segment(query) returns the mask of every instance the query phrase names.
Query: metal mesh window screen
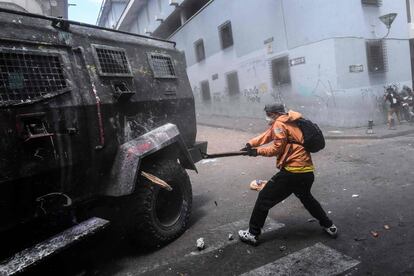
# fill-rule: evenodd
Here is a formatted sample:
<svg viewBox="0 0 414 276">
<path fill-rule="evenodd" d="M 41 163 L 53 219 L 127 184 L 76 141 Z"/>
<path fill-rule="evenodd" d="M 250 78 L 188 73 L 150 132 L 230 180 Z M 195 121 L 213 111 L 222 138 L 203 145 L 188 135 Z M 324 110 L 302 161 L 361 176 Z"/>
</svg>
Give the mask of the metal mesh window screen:
<svg viewBox="0 0 414 276">
<path fill-rule="evenodd" d="M 150 54 L 150 60 L 151 66 L 153 70 L 154 76 L 156 78 L 175 78 L 176 76 L 175 71 L 171 57 L 165 55 L 155 54 Z"/>
<path fill-rule="evenodd" d="M 0 102 L 8 104 L 27 102 L 33 100 L 37 100 L 46 95 L 57 94 L 68 88 L 60 60 L 58 55 L 54 55 L 33 53 L 24 53 L 8 51 L 0 51 Z"/>
<path fill-rule="evenodd" d="M 118 75 L 123 76 L 130 76 L 131 72 L 128 61 L 126 57 L 125 51 L 122 49 L 111 49 L 104 47 L 95 47 L 96 55 L 99 63 L 99 67 L 101 75 L 116 76 Z"/>
</svg>

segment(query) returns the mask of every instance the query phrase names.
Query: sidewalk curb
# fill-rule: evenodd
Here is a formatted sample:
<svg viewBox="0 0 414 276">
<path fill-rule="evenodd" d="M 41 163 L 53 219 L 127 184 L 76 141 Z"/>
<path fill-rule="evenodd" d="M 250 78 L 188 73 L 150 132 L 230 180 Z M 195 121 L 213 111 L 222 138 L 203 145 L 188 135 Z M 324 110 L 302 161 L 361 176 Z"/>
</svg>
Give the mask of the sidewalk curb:
<svg viewBox="0 0 414 276">
<path fill-rule="evenodd" d="M 407 130 L 384 135 L 374 135 L 376 134 L 371 135 L 367 134 L 368 135 L 350 135 L 338 136 L 334 135 L 334 136 L 327 135 L 326 134 L 325 139 L 337 140 L 342 139 L 365 139 L 369 140 L 370 139 L 374 140 L 379 139 L 386 139 L 393 138 L 406 135 L 409 134 L 414 133 L 414 129 L 409 129 L 411 130 Z"/>
<path fill-rule="evenodd" d="M 376 140 L 393 138 L 410 134 L 414 133 L 414 127 L 413 129 L 402 131 L 392 133 L 384 135 L 374 135 L 376 134 L 368 135 L 370 134 L 362 135 L 345 135 L 341 136 L 337 135 L 324 135 L 325 139 L 328 140 L 359 140 L 363 139 L 366 140 Z M 255 132 L 240 128 L 234 127 L 230 127 L 208 123 L 198 122 L 197 124 L 199 125 L 224 129 L 233 130 L 256 134 Z"/>
</svg>

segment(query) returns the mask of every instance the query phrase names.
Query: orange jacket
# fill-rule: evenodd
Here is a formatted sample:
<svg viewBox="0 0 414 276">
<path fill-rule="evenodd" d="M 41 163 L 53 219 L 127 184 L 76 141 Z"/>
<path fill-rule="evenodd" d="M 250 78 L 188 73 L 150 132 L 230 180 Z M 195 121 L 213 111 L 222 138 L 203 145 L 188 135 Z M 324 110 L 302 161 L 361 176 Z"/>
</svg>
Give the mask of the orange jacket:
<svg viewBox="0 0 414 276">
<path fill-rule="evenodd" d="M 300 143 L 304 143 L 303 136 L 301 131 L 294 121 L 302 117 L 300 113 L 293 111 L 289 111 L 288 114 L 279 116 L 268 130 L 260 135 L 252 139 L 248 143 L 254 147 L 258 147 L 258 155 L 270 157 L 273 156 L 277 156 L 277 162 L 276 166 L 280 169 L 285 168 L 290 171 L 303 172 L 313 171 L 313 165 L 310 153 L 305 150 L 303 146 L 296 144 L 288 143 L 288 141 L 295 141 Z M 269 143 L 274 142 L 269 145 L 263 147 L 259 147 Z"/>
</svg>

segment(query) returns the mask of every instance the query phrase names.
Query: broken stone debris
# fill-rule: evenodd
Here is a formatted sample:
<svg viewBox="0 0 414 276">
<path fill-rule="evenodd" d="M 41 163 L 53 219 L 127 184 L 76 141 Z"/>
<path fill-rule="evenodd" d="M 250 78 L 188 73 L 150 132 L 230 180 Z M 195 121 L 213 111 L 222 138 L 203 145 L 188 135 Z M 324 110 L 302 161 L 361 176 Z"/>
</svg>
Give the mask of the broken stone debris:
<svg viewBox="0 0 414 276">
<path fill-rule="evenodd" d="M 197 238 L 196 245 L 198 250 L 200 250 L 200 251 L 205 249 L 205 245 L 204 238 L 199 238 L 198 240 Z"/>
<path fill-rule="evenodd" d="M 253 180 L 250 184 L 250 186 L 249 184 L 251 190 L 260 191 L 264 188 L 268 181 L 262 180 Z"/>
<path fill-rule="evenodd" d="M 376 238 L 379 237 L 379 233 L 375 231 L 371 231 L 371 235 Z"/>
<path fill-rule="evenodd" d="M 306 221 L 310 222 L 314 222 L 318 221 L 314 218 L 311 218 Z"/>
<path fill-rule="evenodd" d="M 384 225 L 384 229 L 389 230 L 390 230 L 390 226 L 388 225 Z"/>
<path fill-rule="evenodd" d="M 228 236 L 228 240 L 231 240 L 229 241 L 234 240 L 234 237 L 232 233 L 229 233 Z"/>
<path fill-rule="evenodd" d="M 279 247 L 279 250 L 283 252 L 284 251 L 287 249 L 287 246 L 283 245 Z"/>
<path fill-rule="evenodd" d="M 357 194 L 353 194 L 352 197 L 354 198 L 358 198 L 360 196 Z"/>
</svg>

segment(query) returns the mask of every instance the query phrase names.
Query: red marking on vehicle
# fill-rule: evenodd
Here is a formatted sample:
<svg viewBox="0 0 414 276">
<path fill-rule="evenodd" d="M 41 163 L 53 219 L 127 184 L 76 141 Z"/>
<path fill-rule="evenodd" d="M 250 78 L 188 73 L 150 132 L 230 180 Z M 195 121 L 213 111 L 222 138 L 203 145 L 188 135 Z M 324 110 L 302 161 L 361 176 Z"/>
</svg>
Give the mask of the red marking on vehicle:
<svg viewBox="0 0 414 276">
<path fill-rule="evenodd" d="M 152 143 L 150 142 L 145 142 L 141 144 L 139 144 L 137 145 L 128 149 L 128 156 L 129 158 L 129 154 L 137 154 L 145 152 L 151 149 L 152 147 Z"/>
</svg>

